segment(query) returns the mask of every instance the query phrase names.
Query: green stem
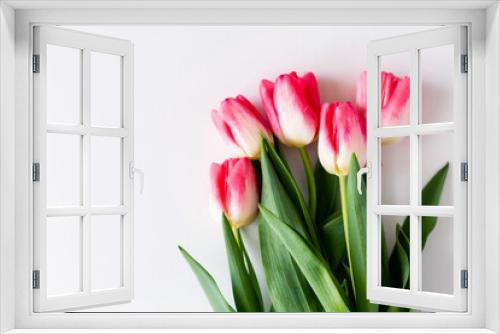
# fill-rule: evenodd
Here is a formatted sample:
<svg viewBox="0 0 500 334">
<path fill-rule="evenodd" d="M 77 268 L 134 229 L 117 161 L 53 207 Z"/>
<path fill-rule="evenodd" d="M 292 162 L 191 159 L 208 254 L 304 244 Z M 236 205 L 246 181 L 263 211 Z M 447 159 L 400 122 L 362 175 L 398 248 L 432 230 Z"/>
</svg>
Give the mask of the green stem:
<svg viewBox="0 0 500 334">
<path fill-rule="evenodd" d="M 237 243 L 241 250 L 242 246 L 241 241 L 241 236 L 239 230 L 239 228 L 232 226 L 231 226 L 233 234 L 234 234 L 235 239 Z"/>
<path fill-rule="evenodd" d="M 349 239 L 349 222 L 348 215 L 347 200 L 348 202 L 347 195 L 347 176 L 339 176 L 340 191 L 341 197 L 341 204 L 343 220 L 345 240 L 346 240 L 346 245 L 349 263 L 349 267 L 350 277 L 351 282 L 353 291 L 356 291 L 355 286 L 352 261 L 351 256 Z"/>
<path fill-rule="evenodd" d="M 300 147 L 299 150 L 302 160 L 308 183 L 309 197 L 309 209 L 312 222 L 315 221 L 317 205 L 317 198 L 316 185 L 315 181 L 314 172 L 309 156 L 305 147 Z"/>
</svg>

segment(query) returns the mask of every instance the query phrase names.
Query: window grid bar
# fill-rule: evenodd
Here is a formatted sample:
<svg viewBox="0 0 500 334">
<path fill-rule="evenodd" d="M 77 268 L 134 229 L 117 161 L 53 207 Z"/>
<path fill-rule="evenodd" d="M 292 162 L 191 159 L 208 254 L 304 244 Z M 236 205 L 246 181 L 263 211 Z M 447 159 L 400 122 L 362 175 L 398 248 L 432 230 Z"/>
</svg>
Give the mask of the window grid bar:
<svg viewBox="0 0 500 334">
<path fill-rule="evenodd" d="M 419 236 L 420 232 L 419 219 L 415 214 L 410 214 L 410 290 L 415 292 L 420 290 L 420 259 Z M 419 70 L 419 56 L 418 49 L 414 48 L 410 50 L 410 124 L 412 128 L 417 127 L 419 122 L 419 110 L 420 102 L 419 89 L 420 85 Z M 410 205 L 415 208 L 419 203 L 419 179 L 420 161 L 418 135 L 412 131 L 410 135 Z"/>
<path fill-rule="evenodd" d="M 129 134 L 128 129 L 122 128 L 114 128 L 96 127 L 88 125 L 74 125 L 52 124 L 47 124 L 47 132 L 50 133 L 73 134 L 78 135 L 82 135 L 89 134 L 93 136 L 119 137 L 126 138 Z"/>
<path fill-rule="evenodd" d="M 85 216 L 86 214 L 95 215 L 125 215 L 129 213 L 129 208 L 126 206 L 120 206 L 92 207 L 90 208 L 82 206 L 83 207 L 75 207 L 53 208 L 48 208 L 46 214 L 47 217 L 77 216 Z"/>
<path fill-rule="evenodd" d="M 454 132 L 454 122 L 446 122 L 444 123 L 420 124 L 403 126 L 387 127 L 379 127 L 375 129 L 374 134 L 375 136 L 380 138 L 408 136 L 412 134 L 422 135 L 426 135 L 439 134 L 447 132 Z"/>
<path fill-rule="evenodd" d="M 381 98 L 380 100 L 381 93 L 381 56 L 376 56 L 374 61 L 376 77 L 375 84 L 375 92 L 368 91 L 366 92 L 372 96 L 374 101 L 375 99 L 376 110 L 375 114 L 372 113 L 367 115 L 367 125 L 369 124 L 368 119 L 369 118 L 373 119 L 375 124 L 374 128 L 375 130 L 381 126 Z M 382 286 L 382 249 L 382 215 L 376 215 L 376 228 L 375 232 L 377 236 L 375 244 L 376 260 L 374 265 L 370 263 L 367 265 L 376 267 L 377 282 L 376 280 L 377 286 Z M 368 146 L 372 146 L 374 142 L 376 143 L 374 146 L 376 151 L 374 155 L 375 173 L 377 181 L 374 193 L 374 206 L 379 206 L 382 192 L 380 184 L 381 176 L 381 171 L 380 164 L 382 151 L 381 148 L 381 142 L 374 136 L 374 140 L 367 143 Z M 367 154 L 369 151 L 367 148 Z"/>
<path fill-rule="evenodd" d="M 408 216 L 412 214 L 419 216 L 428 216 L 449 217 L 453 217 L 455 213 L 455 207 L 451 206 L 425 206 L 419 205 L 415 206 L 407 205 L 376 205 L 373 210 L 375 214 L 380 215 L 394 215 L 399 216 L 404 215 Z"/>
<path fill-rule="evenodd" d="M 87 211 L 83 217 L 83 247 L 82 251 L 83 263 L 83 269 L 82 273 L 83 279 L 83 293 L 90 293 L 91 289 L 91 265 L 90 261 L 91 251 L 91 242 L 90 238 L 91 234 L 91 224 L 89 211 Z M 82 79 L 82 85 L 83 89 L 82 94 L 83 99 L 82 104 L 82 123 L 84 127 L 88 127 L 90 124 L 90 51 L 87 49 L 83 49 L 83 60 L 82 64 L 83 68 Z M 90 183 L 90 137 L 87 132 L 83 134 L 83 166 L 82 170 L 83 184 L 83 207 L 89 207 L 91 202 Z"/>
</svg>

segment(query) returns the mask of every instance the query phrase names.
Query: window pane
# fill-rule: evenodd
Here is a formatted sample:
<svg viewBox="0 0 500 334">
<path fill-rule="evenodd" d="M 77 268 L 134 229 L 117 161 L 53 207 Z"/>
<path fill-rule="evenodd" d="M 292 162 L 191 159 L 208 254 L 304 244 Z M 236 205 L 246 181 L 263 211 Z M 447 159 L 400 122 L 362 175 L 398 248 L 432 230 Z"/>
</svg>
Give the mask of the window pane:
<svg viewBox="0 0 500 334">
<path fill-rule="evenodd" d="M 409 52 L 400 53 L 380 56 L 380 66 L 381 70 L 380 77 L 380 91 L 379 99 L 380 103 L 379 122 L 380 127 L 400 126 L 409 124 L 409 85 L 410 63 L 410 56 Z"/>
<path fill-rule="evenodd" d="M 91 137 L 91 203 L 98 206 L 109 205 L 117 205 L 121 204 L 121 181 L 122 177 L 121 162 L 121 138 L 105 137 Z"/>
<path fill-rule="evenodd" d="M 453 292 L 453 218 L 435 217 L 421 217 L 422 231 L 422 291 L 452 294 Z"/>
<path fill-rule="evenodd" d="M 380 175 L 381 175 L 380 183 L 381 195 L 381 204 L 386 205 L 409 205 L 410 187 L 410 142 L 409 137 L 394 137 L 392 138 L 385 138 L 381 139 Z"/>
<path fill-rule="evenodd" d="M 424 49 L 420 50 L 421 112 L 421 122 L 426 123 L 449 122 L 453 121 L 453 101 L 454 65 L 454 50 L 453 45 L 448 45 L 437 47 Z"/>
<path fill-rule="evenodd" d="M 56 134 L 49 133 L 47 136 L 47 207 L 72 206 L 77 206 L 81 205 L 81 144 L 82 140 L 80 135 L 62 134 Z"/>
<path fill-rule="evenodd" d="M 398 288 L 409 289 L 410 267 L 410 237 L 409 218 L 402 216 L 381 216 L 381 226 L 385 240 L 385 248 L 384 245 L 384 239 L 382 239 L 381 261 L 382 277 L 381 286 Z"/>
<path fill-rule="evenodd" d="M 47 219 L 47 295 L 58 295 L 81 292 L 81 217 L 51 217 Z"/>
<path fill-rule="evenodd" d="M 453 170 L 453 154 L 454 150 L 453 141 L 453 133 L 443 133 L 441 134 L 420 136 L 422 173 L 422 187 L 424 187 L 439 170 L 449 164 L 448 170 L 446 178 L 439 203 L 436 205 L 453 205 L 453 188 L 452 184 Z M 428 198 L 426 199 L 424 194 L 422 193 L 421 204 L 426 205 L 431 205 Z"/>
<path fill-rule="evenodd" d="M 47 96 L 46 94 L 47 120 L 48 123 L 58 123 L 75 124 L 80 123 L 81 117 L 81 49 L 76 49 L 51 45 L 47 45 Z"/>
<path fill-rule="evenodd" d="M 92 52 L 91 55 L 91 123 L 93 126 L 112 127 L 121 127 L 121 94 L 122 90 L 121 81 L 121 57 L 107 54 Z"/>
<path fill-rule="evenodd" d="M 115 215 L 104 215 L 102 216 L 92 216 L 91 221 L 91 282 L 92 290 L 98 290 L 121 287 L 122 242 L 121 216 Z"/>
</svg>

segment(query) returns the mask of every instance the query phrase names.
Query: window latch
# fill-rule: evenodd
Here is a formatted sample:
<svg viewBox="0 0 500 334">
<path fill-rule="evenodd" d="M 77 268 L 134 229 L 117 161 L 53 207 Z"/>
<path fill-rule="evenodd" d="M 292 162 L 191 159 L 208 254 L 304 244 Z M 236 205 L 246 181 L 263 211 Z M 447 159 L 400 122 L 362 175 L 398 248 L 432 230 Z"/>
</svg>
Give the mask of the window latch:
<svg viewBox="0 0 500 334">
<path fill-rule="evenodd" d="M 143 193 L 144 185 L 144 172 L 142 169 L 136 168 L 134 167 L 134 163 L 132 160 L 129 164 L 129 177 L 134 180 L 136 175 L 137 174 L 139 178 L 139 194 L 141 194 Z"/>
<path fill-rule="evenodd" d="M 364 167 L 358 170 L 357 175 L 357 189 L 359 194 L 362 195 L 362 187 L 361 189 L 362 181 L 362 175 L 365 174 L 366 174 L 368 178 L 371 177 L 371 163 L 369 162 L 368 161 L 366 167 Z"/>
</svg>

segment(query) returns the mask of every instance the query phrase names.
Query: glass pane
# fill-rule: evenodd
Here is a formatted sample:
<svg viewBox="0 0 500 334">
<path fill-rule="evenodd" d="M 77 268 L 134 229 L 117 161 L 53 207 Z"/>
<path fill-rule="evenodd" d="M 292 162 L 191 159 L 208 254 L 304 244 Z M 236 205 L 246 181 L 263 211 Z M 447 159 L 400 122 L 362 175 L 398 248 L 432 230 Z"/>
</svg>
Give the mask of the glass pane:
<svg viewBox="0 0 500 334">
<path fill-rule="evenodd" d="M 380 66 L 381 70 L 380 77 L 380 94 L 379 99 L 380 103 L 379 126 L 384 127 L 407 125 L 409 124 L 409 117 L 410 83 L 409 79 L 410 69 L 410 55 L 408 51 L 402 53 L 380 56 Z"/>
<path fill-rule="evenodd" d="M 453 186 L 452 188 L 453 154 L 454 149 L 453 142 L 453 133 L 443 133 L 441 134 L 420 136 L 422 173 L 422 188 L 426 185 L 438 171 L 445 167 L 448 163 L 449 165 L 444 185 L 439 203 L 434 203 L 430 202 L 430 197 L 422 193 L 421 204 L 424 205 L 453 205 Z"/>
<path fill-rule="evenodd" d="M 103 216 L 92 216 L 91 221 L 91 282 L 92 290 L 99 290 L 121 287 L 121 264 L 122 248 L 121 237 L 122 233 L 121 228 L 121 216 L 116 215 L 105 215 Z"/>
<path fill-rule="evenodd" d="M 448 45 L 437 47 L 424 49 L 420 50 L 421 112 L 421 122 L 426 123 L 449 122 L 453 121 L 453 101 L 454 65 L 454 49 L 453 45 Z"/>
<path fill-rule="evenodd" d="M 435 217 L 421 217 L 422 231 L 422 291 L 452 294 L 453 292 L 453 218 Z"/>
<path fill-rule="evenodd" d="M 117 205 L 121 204 L 121 180 L 122 176 L 121 163 L 121 138 L 105 137 L 91 137 L 91 201 L 92 205 L 100 206 L 109 205 Z"/>
<path fill-rule="evenodd" d="M 92 52 L 91 55 L 91 123 L 93 126 L 112 127 L 121 127 L 121 94 L 122 90 L 121 83 L 121 56 Z"/>
<path fill-rule="evenodd" d="M 47 93 L 46 91 L 47 123 L 79 124 L 81 120 L 81 49 L 76 49 L 51 45 L 47 45 Z"/>
<path fill-rule="evenodd" d="M 410 196 L 410 142 L 409 137 L 395 137 L 391 138 L 385 138 L 381 139 L 380 176 L 381 204 L 386 205 L 408 205 Z"/>
<path fill-rule="evenodd" d="M 402 216 L 381 216 L 381 228 L 383 232 L 381 244 L 382 248 L 381 253 L 381 258 L 382 280 L 380 285 L 386 287 L 391 287 L 405 289 L 409 289 L 410 267 L 410 258 L 409 254 L 410 248 L 410 237 L 409 218 Z"/>
<path fill-rule="evenodd" d="M 82 140 L 80 135 L 62 134 L 56 134 L 49 133 L 47 136 L 47 207 L 73 206 L 77 206 L 81 205 L 81 146 Z"/>
<path fill-rule="evenodd" d="M 47 295 L 62 295 L 81 291 L 81 217 L 51 217 L 47 219 L 47 283 Z"/>
</svg>

